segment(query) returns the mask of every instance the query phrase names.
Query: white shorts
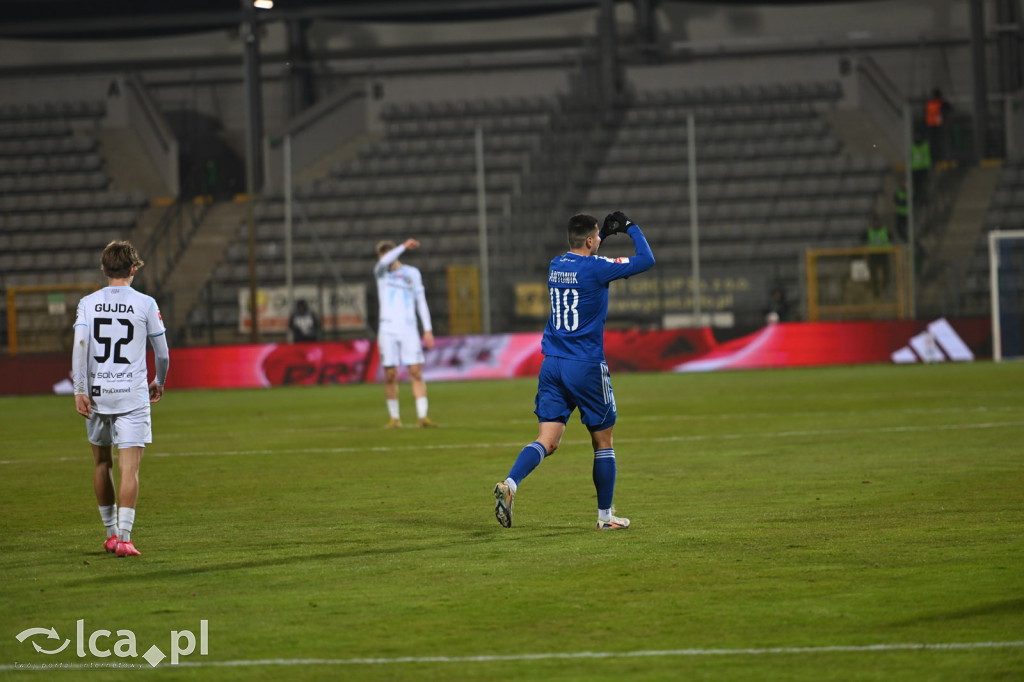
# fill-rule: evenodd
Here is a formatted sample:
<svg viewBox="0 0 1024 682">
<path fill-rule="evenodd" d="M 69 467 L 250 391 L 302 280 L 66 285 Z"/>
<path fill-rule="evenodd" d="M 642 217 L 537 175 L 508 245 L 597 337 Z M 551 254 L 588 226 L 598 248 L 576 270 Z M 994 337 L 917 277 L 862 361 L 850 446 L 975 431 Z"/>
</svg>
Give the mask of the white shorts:
<svg viewBox="0 0 1024 682">
<path fill-rule="evenodd" d="M 112 415 L 106 415 L 93 412 L 91 417 L 86 420 L 88 439 L 91 444 L 99 446 L 108 446 L 115 445 L 119 448 L 143 447 L 152 442 L 151 415 L 150 403 L 127 413 Z"/>
<path fill-rule="evenodd" d="M 410 366 L 424 363 L 424 355 L 419 335 L 414 329 L 413 333 L 399 333 L 381 332 L 378 336 L 378 345 L 382 367 L 394 367 L 398 365 Z"/>
</svg>

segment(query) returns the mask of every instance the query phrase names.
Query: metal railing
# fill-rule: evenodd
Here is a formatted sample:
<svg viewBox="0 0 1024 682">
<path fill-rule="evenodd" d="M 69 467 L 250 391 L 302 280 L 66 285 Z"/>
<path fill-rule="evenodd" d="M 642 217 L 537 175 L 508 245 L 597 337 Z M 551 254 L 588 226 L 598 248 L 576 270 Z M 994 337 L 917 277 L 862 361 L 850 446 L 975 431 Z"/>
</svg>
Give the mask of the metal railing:
<svg viewBox="0 0 1024 682">
<path fill-rule="evenodd" d="M 210 209 L 211 204 L 204 200 L 199 203 L 178 198 L 167 209 L 144 245 L 142 253 L 148 254 L 146 277 L 150 290 L 154 292 L 163 292 L 168 279 L 191 240 L 198 230 Z"/>
</svg>

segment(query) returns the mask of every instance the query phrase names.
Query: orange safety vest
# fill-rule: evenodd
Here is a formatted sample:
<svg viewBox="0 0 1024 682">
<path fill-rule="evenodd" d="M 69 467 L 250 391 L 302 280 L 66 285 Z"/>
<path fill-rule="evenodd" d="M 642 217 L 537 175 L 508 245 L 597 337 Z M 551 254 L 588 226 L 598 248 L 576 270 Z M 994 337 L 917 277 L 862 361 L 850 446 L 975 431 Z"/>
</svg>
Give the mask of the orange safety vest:
<svg viewBox="0 0 1024 682">
<path fill-rule="evenodd" d="M 943 105 L 944 103 L 942 99 L 936 98 L 928 101 L 926 105 L 926 125 L 930 127 L 937 127 L 943 125 Z"/>
</svg>

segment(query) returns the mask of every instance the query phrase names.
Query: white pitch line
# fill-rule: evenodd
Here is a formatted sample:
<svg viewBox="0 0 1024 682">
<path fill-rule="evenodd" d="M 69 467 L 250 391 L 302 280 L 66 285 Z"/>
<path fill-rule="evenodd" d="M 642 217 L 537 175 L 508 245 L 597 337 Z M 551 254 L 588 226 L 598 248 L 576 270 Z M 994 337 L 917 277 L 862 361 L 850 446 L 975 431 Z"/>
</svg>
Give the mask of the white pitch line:
<svg viewBox="0 0 1024 682">
<path fill-rule="evenodd" d="M 698 648 L 615 652 L 579 652 L 493 655 L 328 659 L 313 658 L 212 661 L 186 661 L 172 667 L 182 668 L 223 667 L 314 666 L 348 666 L 453 663 L 479 663 L 556 660 L 675 657 L 799 655 L 804 654 L 894 652 L 903 651 L 954 651 L 1024 647 L 1024 641 L 1013 641 L 989 642 L 872 644 L 868 645 L 830 645 L 815 647 L 784 647 L 721 649 L 702 649 Z M 5 664 L 0 666 L 0 671 L 28 669 L 24 664 L 20 666 Z M 72 668 L 83 664 L 71 663 Z"/>
<path fill-rule="evenodd" d="M 969 424 L 954 424 L 855 428 L 703 435 L 689 435 L 658 437 L 616 438 L 617 443 L 705 442 L 705 441 L 805 437 L 889 433 L 909 433 L 940 430 L 954 431 L 1014 427 L 1024 427 L 1024 421 L 988 422 Z M 154 452 L 145 454 L 146 458 L 229 456 L 238 456 L 296 454 L 340 454 L 358 452 L 382 452 L 469 449 L 521 448 L 524 441 L 502 443 L 438 444 L 414 444 L 399 446 L 258 449 L 214 451 Z M 81 456 L 52 458 L 36 458 L 20 460 L 0 460 L 0 465 L 23 463 L 81 461 Z M 589 441 L 580 439 L 566 441 L 565 445 L 587 445 Z"/>
<path fill-rule="evenodd" d="M 754 419 L 774 419 L 779 417 L 779 412 L 728 412 L 715 414 L 694 414 L 646 415 L 630 414 L 627 418 L 627 422 L 690 422 L 735 421 L 745 422 Z M 892 416 L 903 414 L 915 416 L 928 415 L 982 413 L 1019 413 L 1020 409 L 1012 406 L 979 406 L 970 408 L 959 407 L 941 408 L 918 408 L 910 407 L 898 409 L 858 410 L 858 414 L 866 416 L 877 414 Z M 333 424 L 319 426 L 293 427 L 274 429 L 278 433 L 343 432 L 354 432 L 358 427 Z M 473 427 L 492 425 L 534 425 L 538 422 L 534 419 L 509 419 L 498 422 L 472 422 Z M 786 416 L 801 418 L 807 417 L 824 418 L 837 414 L 836 410 L 785 412 Z M 449 425 L 456 427 L 463 426 L 462 422 Z"/>
<path fill-rule="evenodd" d="M 785 647 L 730 649 L 696 649 L 650 650 L 619 652 L 581 652 L 493 655 L 451 657 L 445 656 L 421 657 L 331 659 L 271 659 L 247 661 L 199 662 L 185 662 L 188 667 L 217 667 L 317 665 L 388 665 L 412 663 L 477 663 L 552 660 L 718 656 L 756 656 L 788 654 L 851 653 L 928 650 L 945 651 L 1024 647 L 1024 641 L 1003 642 L 931 643 L 882 644 L 862 645 L 836 645 L 816 647 Z"/>
</svg>

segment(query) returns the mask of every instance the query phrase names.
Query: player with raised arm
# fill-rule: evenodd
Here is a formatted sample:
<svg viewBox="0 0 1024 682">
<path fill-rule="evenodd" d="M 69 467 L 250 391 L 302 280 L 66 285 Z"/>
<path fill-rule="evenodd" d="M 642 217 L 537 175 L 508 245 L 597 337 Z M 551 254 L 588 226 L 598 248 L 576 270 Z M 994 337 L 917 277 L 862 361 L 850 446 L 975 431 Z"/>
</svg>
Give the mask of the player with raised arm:
<svg viewBox="0 0 1024 682">
<path fill-rule="evenodd" d="M 423 376 L 424 348 L 430 351 L 434 346 L 431 318 L 420 271 L 415 267 L 401 263 L 398 259 L 406 251 L 418 248 L 421 243 L 411 238 L 399 245 L 389 241 L 380 241 L 377 246 L 378 263 L 373 267 L 378 289 L 379 311 L 378 346 L 385 373 L 386 403 L 390 418 L 387 428 L 401 428 L 399 403 L 398 364 L 408 367 L 417 414 L 417 426 L 421 428 L 436 427 L 435 423 L 429 418 L 426 383 Z M 423 329 L 422 342 L 418 331 L 417 314 Z"/>
<path fill-rule="evenodd" d="M 618 415 L 604 353 L 603 332 L 608 309 L 609 282 L 649 270 L 656 262 L 641 229 L 619 211 L 607 215 L 600 230 L 595 217 L 581 213 L 570 218 L 567 231 L 569 251 L 551 261 L 548 274 L 550 313 L 542 338 L 543 360 L 539 375 L 535 406 L 539 427 L 538 439 L 523 448 L 506 478 L 494 485 L 495 515 L 504 528 L 512 527 L 514 497 L 523 479 L 558 448 L 571 413 L 578 407 L 581 420 L 591 434 L 594 456 L 592 473 L 597 494 L 598 530 L 627 529 L 631 521 L 613 515 L 613 496 L 617 469 L 613 444 L 613 429 Z M 596 255 L 602 240 L 616 233 L 628 233 L 634 244 L 635 256 L 610 259 Z"/>
<path fill-rule="evenodd" d="M 131 288 L 135 273 L 144 263 L 128 241 L 111 241 L 102 253 L 102 269 L 109 286 L 80 299 L 75 324 L 72 369 L 76 411 L 87 419 L 87 434 L 95 458 L 94 489 L 107 536 L 104 548 L 119 557 L 140 556 L 131 539 L 139 488 L 139 466 L 146 445 L 152 442 L 151 413 L 150 403 L 161 399 L 169 364 L 169 354 L 161 315 L 154 299 Z M 146 338 L 155 350 L 155 379 L 147 385 Z M 113 479 L 112 448 L 118 446 L 119 488 L 116 497 Z"/>
</svg>

